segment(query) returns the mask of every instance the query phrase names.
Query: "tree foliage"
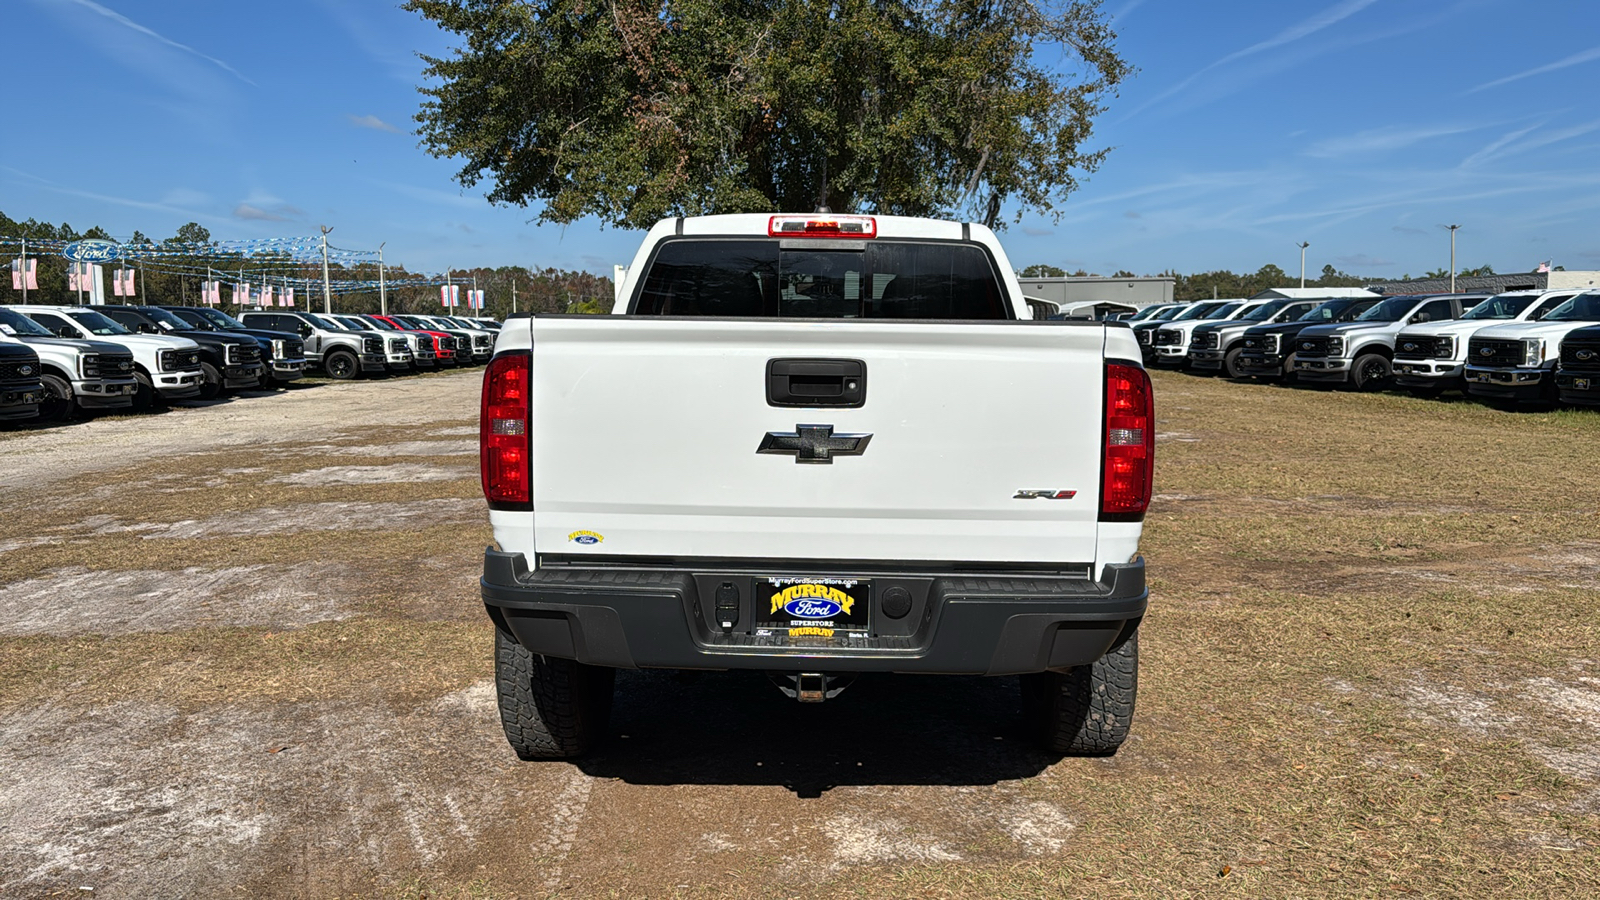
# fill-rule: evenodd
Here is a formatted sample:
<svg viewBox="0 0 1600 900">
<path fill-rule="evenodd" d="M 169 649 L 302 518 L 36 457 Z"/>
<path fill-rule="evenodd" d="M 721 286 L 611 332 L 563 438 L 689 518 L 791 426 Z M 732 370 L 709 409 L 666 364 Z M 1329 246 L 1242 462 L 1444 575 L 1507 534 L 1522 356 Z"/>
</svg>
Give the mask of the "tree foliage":
<svg viewBox="0 0 1600 900">
<path fill-rule="evenodd" d="M 408 0 L 405 6 L 465 41 L 450 57 L 426 59 L 431 80 L 417 121 L 428 152 L 464 160 L 457 177 L 466 187 L 490 180 L 489 200 L 510 204 L 542 203 L 541 220 L 567 223 L 588 215 L 629 228 L 675 214 L 810 210 L 822 203 L 837 211 L 992 218 L 1002 203 L 1048 212 L 1075 188 L 1080 174 L 1094 171 L 1108 151 L 1087 149 L 1093 122 L 1130 68 L 1113 48 L 1115 37 L 1097 0 L 653 0 Z"/>
</svg>

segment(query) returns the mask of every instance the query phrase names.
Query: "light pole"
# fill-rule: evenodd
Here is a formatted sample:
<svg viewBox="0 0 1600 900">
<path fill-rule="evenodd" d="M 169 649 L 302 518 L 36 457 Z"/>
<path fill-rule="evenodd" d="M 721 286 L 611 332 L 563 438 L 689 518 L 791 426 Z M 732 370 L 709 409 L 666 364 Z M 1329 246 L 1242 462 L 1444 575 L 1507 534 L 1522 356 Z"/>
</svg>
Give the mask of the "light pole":
<svg viewBox="0 0 1600 900">
<path fill-rule="evenodd" d="M 328 255 L 327 235 L 334 229 L 326 226 L 321 226 L 321 244 L 324 308 L 325 315 L 331 315 L 331 294 Z"/>
<path fill-rule="evenodd" d="M 1300 288 L 1305 289 L 1305 250 L 1309 246 L 1309 242 L 1300 242 L 1296 244 L 1300 249 Z"/>
<path fill-rule="evenodd" d="M 380 284 L 380 310 L 382 315 L 387 316 L 385 279 L 383 257 L 383 248 L 387 242 L 381 242 L 378 249 Z"/>
<path fill-rule="evenodd" d="M 1451 246 L 1450 255 L 1450 291 L 1452 294 L 1456 292 L 1456 259 L 1455 244 L 1456 232 L 1461 226 L 1457 224 L 1446 225 L 1450 233 L 1450 242 Z"/>
</svg>

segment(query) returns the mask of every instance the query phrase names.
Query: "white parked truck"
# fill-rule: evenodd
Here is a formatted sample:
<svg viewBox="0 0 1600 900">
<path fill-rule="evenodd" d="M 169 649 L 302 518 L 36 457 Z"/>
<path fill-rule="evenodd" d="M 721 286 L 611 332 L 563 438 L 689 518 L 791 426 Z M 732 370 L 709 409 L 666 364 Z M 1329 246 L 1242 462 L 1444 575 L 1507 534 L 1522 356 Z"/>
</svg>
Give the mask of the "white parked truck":
<svg viewBox="0 0 1600 900">
<path fill-rule="evenodd" d="M 1470 338 L 1483 328 L 1502 324 L 1538 321 L 1555 308 L 1577 294 L 1579 290 L 1517 290 L 1488 297 L 1456 319 L 1405 328 L 1396 339 L 1393 363 L 1395 383 L 1418 396 L 1428 397 L 1435 396 L 1448 389 L 1467 390 L 1464 375 Z"/>
<path fill-rule="evenodd" d="M 1151 490 L 1155 427 L 1151 385 L 1127 325 L 1089 321 L 1032 321 L 1014 272 L 993 232 L 978 225 L 900 217 L 762 214 L 673 219 L 652 227 L 629 268 L 614 315 L 526 315 L 506 320 L 482 386 L 481 474 L 497 546 L 487 551 L 481 592 L 496 628 L 499 703 L 506 736 L 522 758 L 573 756 L 589 749 L 604 732 L 614 669 L 755 669 L 802 702 L 834 697 L 859 672 L 1022 676 L 1028 713 L 1047 747 L 1061 753 L 1113 753 L 1127 734 L 1134 708 L 1139 627 L 1148 599 L 1138 543 Z"/>
<path fill-rule="evenodd" d="M 44 394 L 39 411 L 41 418 L 51 421 L 63 420 L 82 410 L 121 409 L 132 407 L 137 385 L 132 352 L 117 344 L 55 337 L 50 330 L 20 313 L 12 306 L 0 306 L 0 341 L 25 344 L 38 355 L 40 370 L 38 374 Z"/>
<path fill-rule="evenodd" d="M 158 402 L 200 397 L 204 381 L 200 346 L 194 341 L 181 336 L 137 334 L 98 312 L 83 307 L 63 305 L 14 305 L 10 308 L 27 316 L 57 336 L 69 339 L 95 341 L 119 345 L 133 354 L 136 389 L 133 404 L 135 408 L 148 408 Z"/>
<path fill-rule="evenodd" d="M 1586 292 L 1570 297 L 1536 321 L 1492 325 L 1474 333 L 1467 343 L 1465 377 L 1469 394 L 1485 399 L 1525 403 L 1552 403 L 1560 399 L 1555 370 L 1561 357 L 1561 343 L 1568 333 L 1600 323 L 1600 292 Z"/>
</svg>

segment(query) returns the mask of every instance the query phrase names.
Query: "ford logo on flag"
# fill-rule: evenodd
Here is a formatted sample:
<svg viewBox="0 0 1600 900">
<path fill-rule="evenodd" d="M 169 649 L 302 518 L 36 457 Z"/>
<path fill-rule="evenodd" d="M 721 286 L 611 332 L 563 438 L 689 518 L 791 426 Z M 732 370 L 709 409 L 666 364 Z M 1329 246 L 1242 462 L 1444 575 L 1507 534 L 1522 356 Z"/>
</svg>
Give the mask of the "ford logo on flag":
<svg viewBox="0 0 1600 900">
<path fill-rule="evenodd" d="M 114 261 L 122 258 L 123 253 L 121 245 L 112 241 L 96 239 L 87 239 L 69 243 L 61 251 L 63 257 L 76 262 L 99 263 Z"/>
</svg>

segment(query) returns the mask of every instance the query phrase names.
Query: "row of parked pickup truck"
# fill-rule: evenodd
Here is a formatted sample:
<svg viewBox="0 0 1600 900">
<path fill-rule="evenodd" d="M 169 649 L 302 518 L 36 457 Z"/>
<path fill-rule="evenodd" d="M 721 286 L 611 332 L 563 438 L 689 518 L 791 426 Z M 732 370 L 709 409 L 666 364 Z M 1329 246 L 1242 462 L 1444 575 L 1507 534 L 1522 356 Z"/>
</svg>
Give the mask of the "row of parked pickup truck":
<svg viewBox="0 0 1600 900">
<path fill-rule="evenodd" d="M 1470 293 L 1327 299 L 1214 300 L 1147 307 L 1130 321 L 1147 364 L 1223 372 L 1233 378 L 1278 379 L 1320 384 L 1343 384 L 1361 391 L 1397 386 L 1422 397 L 1454 389 L 1492 401 L 1600 406 L 1600 291 L 1566 290 L 1516 290 L 1494 295 Z"/>
<path fill-rule="evenodd" d="M 85 411 L 143 409 L 172 400 L 214 399 L 228 391 L 279 388 L 313 370 L 335 379 L 486 363 L 493 353 L 499 326 L 494 320 L 428 315 L 335 315 L 283 309 L 244 311 L 238 319 L 211 307 L 121 305 L 0 305 L 0 421 L 39 419 L 59 421 Z"/>
</svg>

